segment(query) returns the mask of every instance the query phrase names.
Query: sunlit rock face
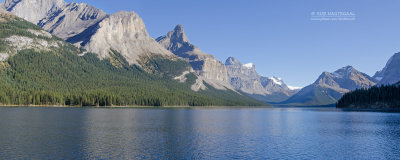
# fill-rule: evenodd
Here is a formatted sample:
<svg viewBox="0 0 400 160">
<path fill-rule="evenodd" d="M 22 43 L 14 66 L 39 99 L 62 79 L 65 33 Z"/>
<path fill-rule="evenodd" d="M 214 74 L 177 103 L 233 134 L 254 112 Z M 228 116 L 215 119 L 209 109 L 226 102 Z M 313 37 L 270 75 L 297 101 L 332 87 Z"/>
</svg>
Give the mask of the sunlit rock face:
<svg viewBox="0 0 400 160">
<path fill-rule="evenodd" d="M 153 39 L 149 36 L 144 24 L 142 20 L 136 13 L 132 12 L 126 12 L 122 11 L 109 16 L 100 22 L 94 29 L 91 33 L 90 39 L 86 42 L 81 44 L 84 48 L 91 52 L 97 53 L 102 58 L 107 57 L 112 49 L 122 54 L 130 64 L 137 64 L 141 56 L 164 55 L 162 56 L 174 56 L 173 54 L 161 46 Z"/>
<path fill-rule="evenodd" d="M 64 8 L 67 3 L 62 0 L 5 0 L 1 5 L 2 8 L 14 14 L 19 17 L 23 18 L 26 20 L 35 24 L 37 24 L 43 19 Z"/>
<path fill-rule="evenodd" d="M 284 82 L 281 78 L 275 77 L 265 77 L 261 76 L 257 73 L 255 65 L 253 63 L 243 64 L 235 58 L 230 57 L 226 60 L 225 64 L 227 68 L 228 72 L 228 76 L 230 79 L 230 84 L 239 90 L 250 95 L 259 100 L 267 102 L 279 102 L 283 101 L 287 99 L 291 96 L 300 90 L 294 89 L 290 89 Z"/>
<path fill-rule="evenodd" d="M 112 50 L 118 52 L 131 64 L 139 64 L 140 57 L 147 57 L 155 55 L 161 55 L 167 57 L 175 55 L 161 46 L 153 39 L 148 34 L 146 28 L 141 18 L 135 12 L 119 12 L 112 15 L 108 15 L 104 12 L 92 6 L 85 4 L 71 3 L 67 3 L 62 0 L 7 0 L 0 5 L 4 9 L 14 14 L 40 26 L 51 33 L 79 47 L 85 48 L 89 52 L 98 54 L 100 58 L 105 58 L 109 57 Z"/>
<path fill-rule="evenodd" d="M 235 89 L 230 85 L 226 67 L 223 63 L 219 61 L 213 56 L 202 51 L 196 46 L 190 43 L 185 33 L 182 25 L 177 25 L 173 30 L 169 32 L 164 36 L 160 37 L 156 39 L 159 44 L 173 53 L 178 56 L 184 59 L 190 63 L 193 69 L 199 76 L 199 78 L 203 80 L 208 84 L 218 89 Z M 198 88 L 205 88 L 200 85 Z"/>
</svg>

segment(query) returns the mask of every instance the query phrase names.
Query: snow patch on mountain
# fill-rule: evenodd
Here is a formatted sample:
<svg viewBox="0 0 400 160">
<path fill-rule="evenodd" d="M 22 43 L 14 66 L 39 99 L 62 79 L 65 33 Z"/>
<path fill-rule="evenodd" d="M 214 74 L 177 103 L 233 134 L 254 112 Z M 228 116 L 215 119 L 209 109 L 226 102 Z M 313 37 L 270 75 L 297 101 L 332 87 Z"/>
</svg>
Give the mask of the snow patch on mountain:
<svg viewBox="0 0 400 160">
<path fill-rule="evenodd" d="M 291 90 L 299 90 L 303 88 L 304 87 L 300 87 L 292 86 L 288 85 L 287 87 Z"/>
<path fill-rule="evenodd" d="M 282 83 L 282 79 L 281 78 L 273 77 L 267 77 L 271 80 L 276 84 L 280 85 L 284 84 Z"/>
<path fill-rule="evenodd" d="M 255 66 L 254 63 L 246 63 L 248 64 L 244 64 L 243 67 L 250 69 L 254 67 Z"/>
</svg>

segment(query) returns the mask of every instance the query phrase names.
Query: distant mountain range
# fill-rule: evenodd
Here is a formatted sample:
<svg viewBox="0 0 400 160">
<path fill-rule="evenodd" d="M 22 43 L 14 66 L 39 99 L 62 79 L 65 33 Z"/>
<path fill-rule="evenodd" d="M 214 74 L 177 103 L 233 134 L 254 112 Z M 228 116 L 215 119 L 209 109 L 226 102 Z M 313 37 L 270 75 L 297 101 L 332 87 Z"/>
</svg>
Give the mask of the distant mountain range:
<svg viewBox="0 0 400 160">
<path fill-rule="evenodd" d="M 108 61 L 117 69 L 128 68 L 134 66 L 150 74 L 164 76 L 168 75 L 170 79 L 183 83 L 190 81 L 190 90 L 198 93 L 212 90 L 228 97 L 228 95 L 245 99 L 249 96 L 260 101 L 277 104 L 294 105 L 324 105 L 333 104 L 346 93 L 359 88 L 368 88 L 375 85 L 392 84 L 400 81 L 400 53 L 395 54 L 388 62 L 386 67 L 371 77 L 349 66 L 344 67 L 332 73 L 325 72 L 312 84 L 303 88 L 294 88 L 286 85 L 282 79 L 277 77 L 265 77 L 257 73 L 255 63 L 242 64 L 237 58 L 229 57 L 225 63 L 219 61 L 212 55 L 204 52 L 198 47 L 190 43 L 182 25 L 178 25 L 165 35 L 155 39 L 150 37 L 142 20 L 136 13 L 122 11 L 110 15 L 92 6 L 82 3 L 67 3 L 62 0 L 6 0 L 0 5 L 5 15 L 11 13 L 28 21 L 40 27 L 48 32 L 42 30 L 27 28 L 28 33 L 42 37 L 54 38 L 54 41 L 17 35 L 3 35 L 3 41 L 12 42 L 13 47 L 3 45 L 7 49 L 0 52 L 0 60 L 4 62 L 20 52 L 29 49 L 43 50 L 51 51 L 53 47 L 57 48 L 68 42 L 76 47 L 76 54 L 80 56 L 95 54 L 99 59 Z M 222 96 L 213 95 L 217 98 Z M 185 68 L 185 64 L 190 66 Z M 193 74 L 195 78 L 190 78 Z"/>
<path fill-rule="evenodd" d="M 359 88 L 368 88 L 373 86 L 376 84 L 376 80 L 350 66 L 346 66 L 332 73 L 327 72 L 323 72 L 319 77 L 314 83 L 310 85 L 305 87 L 296 94 L 291 97 L 287 100 L 283 102 L 284 104 L 297 105 L 327 105 L 336 103 L 338 99 L 340 99 L 342 95 L 352 90 Z"/>
<path fill-rule="evenodd" d="M 299 90 L 292 90 L 285 84 L 281 78 L 273 77 L 264 77 L 259 75 L 256 71 L 255 65 L 250 63 L 251 64 L 243 64 L 235 58 L 230 57 L 226 60 L 225 64 L 228 70 L 228 76 L 230 79 L 230 84 L 239 90 L 250 95 L 252 97 L 265 102 L 280 102 L 285 100 L 297 92 Z"/>
</svg>

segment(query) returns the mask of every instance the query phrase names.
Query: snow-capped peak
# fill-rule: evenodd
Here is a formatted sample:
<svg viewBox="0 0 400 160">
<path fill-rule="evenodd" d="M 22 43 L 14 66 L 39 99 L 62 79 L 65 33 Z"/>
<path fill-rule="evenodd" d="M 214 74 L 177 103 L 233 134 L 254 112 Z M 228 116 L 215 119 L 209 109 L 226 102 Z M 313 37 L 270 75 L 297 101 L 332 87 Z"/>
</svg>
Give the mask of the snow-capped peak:
<svg viewBox="0 0 400 160">
<path fill-rule="evenodd" d="M 284 84 L 282 83 L 282 79 L 281 78 L 273 77 L 269 77 L 267 78 L 273 81 L 273 83 L 280 85 Z"/>
<path fill-rule="evenodd" d="M 249 69 L 253 68 L 254 66 L 254 64 L 252 63 L 246 63 L 248 64 L 244 64 L 243 67 L 245 67 Z"/>
<path fill-rule="evenodd" d="M 289 86 L 288 84 L 288 88 L 291 90 L 299 90 L 303 88 L 303 87 Z"/>
</svg>

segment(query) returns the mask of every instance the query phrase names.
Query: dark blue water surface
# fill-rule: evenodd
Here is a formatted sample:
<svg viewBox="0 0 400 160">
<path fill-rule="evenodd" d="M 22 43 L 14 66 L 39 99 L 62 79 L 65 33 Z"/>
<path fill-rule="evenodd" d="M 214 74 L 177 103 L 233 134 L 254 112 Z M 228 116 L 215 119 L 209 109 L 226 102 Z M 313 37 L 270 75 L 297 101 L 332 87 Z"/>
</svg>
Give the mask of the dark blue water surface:
<svg viewBox="0 0 400 160">
<path fill-rule="evenodd" d="M 328 109 L 253 108 L 175 109 L 124 108 L 112 109 L 84 108 L 12 108 L 2 107 L 0 111 L 0 159 L 297 159 L 400 159 L 400 113 L 364 112 L 346 112 L 332 108 Z"/>
</svg>

